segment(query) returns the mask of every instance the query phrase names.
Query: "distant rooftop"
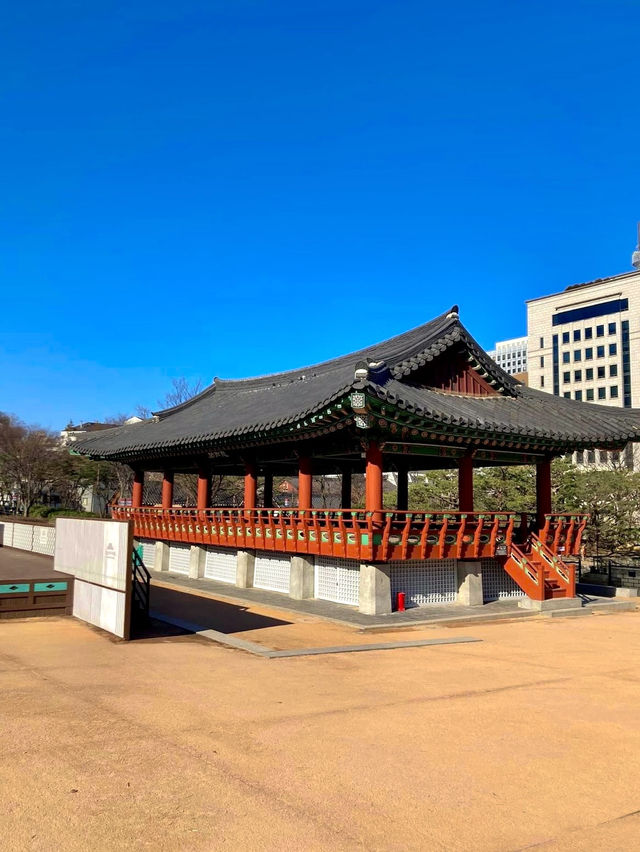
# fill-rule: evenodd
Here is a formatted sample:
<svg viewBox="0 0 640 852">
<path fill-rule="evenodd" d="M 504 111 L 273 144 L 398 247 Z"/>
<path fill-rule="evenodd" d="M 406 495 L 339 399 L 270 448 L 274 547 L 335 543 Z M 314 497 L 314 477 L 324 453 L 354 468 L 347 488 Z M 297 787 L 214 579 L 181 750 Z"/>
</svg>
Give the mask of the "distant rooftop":
<svg viewBox="0 0 640 852">
<path fill-rule="evenodd" d="M 526 300 L 526 303 L 529 303 L 544 299 L 570 291 L 582 288 L 585 288 L 605 283 L 618 281 L 640 275 L 640 271 L 636 270 L 631 271 L 597 279 L 588 282 L 572 284 L 568 286 L 563 290 Z"/>
</svg>

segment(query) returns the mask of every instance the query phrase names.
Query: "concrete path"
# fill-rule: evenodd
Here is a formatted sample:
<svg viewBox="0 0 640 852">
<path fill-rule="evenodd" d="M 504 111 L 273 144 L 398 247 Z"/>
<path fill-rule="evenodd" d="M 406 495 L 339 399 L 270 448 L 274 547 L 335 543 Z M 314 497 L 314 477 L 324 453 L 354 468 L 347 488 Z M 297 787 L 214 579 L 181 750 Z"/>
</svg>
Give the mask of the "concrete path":
<svg viewBox="0 0 640 852">
<path fill-rule="evenodd" d="M 0 623 L 0 790 L 0 835 L 6 852 L 29 850 L 146 850 L 204 852 L 211 850 L 440 850 L 506 852 L 539 847 L 546 850 L 624 850 L 638 848 L 640 797 L 640 612 L 572 619 L 534 619 L 474 627 L 475 643 L 280 659 L 277 664 L 185 634 L 123 643 L 70 618 Z M 412 631 L 411 638 L 456 636 L 457 629 Z M 323 645 L 339 625 L 313 623 Z"/>
<path fill-rule="evenodd" d="M 33 579 L 64 578 L 68 576 L 53 570 L 53 557 L 7 547 L 0 547 L 0 581 L 10 580 Z"/>
</svg>

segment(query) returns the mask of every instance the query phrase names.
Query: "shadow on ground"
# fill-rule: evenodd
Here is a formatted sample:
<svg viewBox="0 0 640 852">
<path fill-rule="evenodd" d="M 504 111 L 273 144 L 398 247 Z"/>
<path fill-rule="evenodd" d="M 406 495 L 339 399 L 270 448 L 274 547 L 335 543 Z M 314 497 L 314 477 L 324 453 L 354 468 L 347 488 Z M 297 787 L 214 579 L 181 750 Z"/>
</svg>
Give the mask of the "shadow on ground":
<svg viewBox="0 0 640 852">
<path fill-rule="evenodd" d="M 227 634 L 290 624 L 290 621 L 269 617 L 252 612 L 245 606 L 202 597 L 172 589 L 151 585 L 150 610 L 155 613 Z M 187 635 L 190 631 L 175 627 L 154 619 L 149 619 L 148 623 L 139 622 L 134 629 L 134 638 L 148 638 Z"/>
</svg>

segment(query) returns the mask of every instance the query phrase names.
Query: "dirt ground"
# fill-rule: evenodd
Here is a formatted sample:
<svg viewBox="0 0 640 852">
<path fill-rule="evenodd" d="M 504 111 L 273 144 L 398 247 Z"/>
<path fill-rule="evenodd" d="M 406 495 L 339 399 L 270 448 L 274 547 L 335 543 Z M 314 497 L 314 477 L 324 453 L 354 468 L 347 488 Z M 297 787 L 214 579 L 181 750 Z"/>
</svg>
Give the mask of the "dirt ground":
<svg viewBox="0 0 640 852">
<path fill-rule="evenodd" d="M 67 617 L 0 623 L 0 836 L 3 850 L 308 850 L 312 849 L 449 850 L 630 850 L 640 846 L 640 612 L 561 619 L 540 619 L 481 626 L 375 635 L 378 639 L 474 635 L 481 643 L 269 660 L 220 646 L 196 636 L 168 636 L 123 643 Z M 309 625 L 313 644 L 335 645 L 335 625 Z M 296 642 L 303 642 L 304 623 L 296 623 Z"/>
</svg>

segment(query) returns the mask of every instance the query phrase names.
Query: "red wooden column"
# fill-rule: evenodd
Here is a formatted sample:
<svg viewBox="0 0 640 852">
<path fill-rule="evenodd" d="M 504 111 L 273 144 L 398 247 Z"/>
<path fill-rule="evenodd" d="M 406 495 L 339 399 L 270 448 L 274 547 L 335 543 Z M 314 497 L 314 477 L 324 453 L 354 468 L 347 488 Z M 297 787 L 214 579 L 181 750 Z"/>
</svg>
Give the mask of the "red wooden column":
<svg viewBox="0 0 640 852">
<path fill-rule="evenodd" d="M 552 507 L 551 460 L 546 460 L 536 465 L 536 509 L 537 523 L 539 530 L 543 528 L 545 523 L 545 514 L 551 514 Z"/>
<path fill-rule="evenodd" d="M 303 509 L 308 509 L 312 508 L 312 469 L 311 458 L 302 455 L 299 460 L 298 489 L 298 508 Z"/>
<path fill-rule="evenodd" d="M 135 470 L 132 491 L 132 508 L 140 508 L 143 504 L 144 478 L 144 471 L 140 470 Z"/>
<path fill-rule="evenodd" d="M 173 504 L 173 495 L 174 475 L 173 471 L 166 470 L 163 475 L 162 490 L 162 509 L 170 509 Z"/>
<path fill-rule="evenodd" d="M 341 470 L 341 508 L 350 510 L 352 502 L 352 473 L 351 468 L 345 465 Z"/>
<path fill-rule="evenodd" d="M 265 471 L 264 476 L 263 499 L 263 508 L 269 508 L 273 507 L 273 473 L 270 471 Z"/>
<path fill-rule="evenodd" d="M 374 512 L 373 519 L 375 523 L 382 523 L 383 494 L 382 488 L 383 474 L 383 460 L 382 451 L 377 441 L 370 441 L 366 453 L 365 498 L 365 510 Z"/>
<path fill-rule="evenodd" d="M 244 492 L 244 502 L 243 504 L 245 509 L 255 509 L 257 500 L 257 470 L 255 464 L 248 462 L 245 465 Z"/>
<path fill-rule="evenodd" d="M 203 510 L 210 507 L 211 497 L 210 477 L 208 467 L 207 465 L 203 464 L 198 467 L 197 494 L 197 510 Z"/>
<path fill-rule="evenodd" d="M 403 466 L 399 466 L 397 472 L 397 500 L 396 504 L 399 511 L 408 511 L 408 469 Z"/>
<path fill-rule="evenodd" d="M 473 512 L 474 508 L 473 481 L 473 460 L 471 456 L 465 456 L 459 459 L 458 484 L 459 512 Z"/>
</svg>

